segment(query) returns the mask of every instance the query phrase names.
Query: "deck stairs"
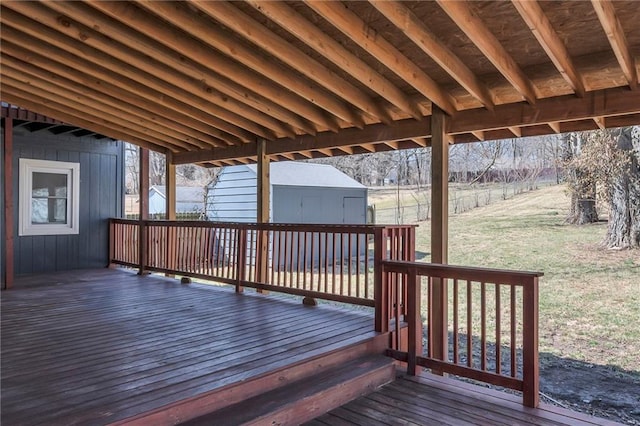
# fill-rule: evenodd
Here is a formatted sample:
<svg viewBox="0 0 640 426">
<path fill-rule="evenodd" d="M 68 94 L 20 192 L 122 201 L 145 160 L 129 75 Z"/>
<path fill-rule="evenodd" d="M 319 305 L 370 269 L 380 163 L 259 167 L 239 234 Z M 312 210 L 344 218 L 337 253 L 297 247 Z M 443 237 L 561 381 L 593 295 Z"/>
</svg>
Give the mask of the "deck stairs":
<svg viewBox="0 0 640 426">
<path fill-rule="evenodd" d="M 372 392 L 381 386 L 394 380 L 396 375 L 395 363 L 392 359 L 383 355 L 389 339 L 388 335 L 371 333 L 368 337 L 357 342 L 273 370 L 260 376 L 228 385 L 205 394 L 197 395 L 192 399 L 179 402 L 122 422 L 129 425 L 145 425 L 167 423 L 193 426 L 198 425 L 234 426 L 239 425 L 297 425 L 317 417 L 354 399 Z"/>
</svg>

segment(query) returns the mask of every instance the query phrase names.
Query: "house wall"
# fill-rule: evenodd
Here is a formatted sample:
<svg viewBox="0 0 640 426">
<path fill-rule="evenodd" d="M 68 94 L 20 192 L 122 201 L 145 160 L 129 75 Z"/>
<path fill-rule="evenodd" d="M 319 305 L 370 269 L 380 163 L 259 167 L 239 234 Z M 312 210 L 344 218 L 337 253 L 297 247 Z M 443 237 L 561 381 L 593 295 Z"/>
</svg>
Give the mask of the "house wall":
<svg viewBox="0 0 640 426">
<path fill-rule="evenodd" d="M 15 259 L 15 275 L 75 269 L 105 267 L 108 262 L 108 243 L 109 239 L 108 218 L 122 216 L 123 206 L 124 175 L 123 171 L 124 155 L 123 144 L 116 141 L 86 137 L 79 138 L 71 135 L 54 135 L 46 131 L 32 133 L 22 128 L 15 128 L 14 133 L 13 168 Z M 80 163 L 79 235 L 18 236 L 19 200 L 19 158 L 26 158 Z"/>
</svg>

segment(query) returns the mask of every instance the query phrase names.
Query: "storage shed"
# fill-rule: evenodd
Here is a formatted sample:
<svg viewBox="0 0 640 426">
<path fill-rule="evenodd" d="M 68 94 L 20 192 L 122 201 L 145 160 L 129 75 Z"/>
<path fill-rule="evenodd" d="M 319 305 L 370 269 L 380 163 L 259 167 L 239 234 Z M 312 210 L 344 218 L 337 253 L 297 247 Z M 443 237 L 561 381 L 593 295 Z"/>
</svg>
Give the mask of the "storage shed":
<svg viewBox="0 0 640 426">
<path fill-rule="evenodd" d="M 367 188 L 332 166 L 319 164 L 294 162 L 275 162 L 270 165 L 271 202 L 269 218 L 272 223 L 315 223 L 338 224 L 366 224 Z M 231 222 L 255 222 L 257 203 L 257 165 L 239 165 L 224 167 L 217 181 L 208 191 L 206 212 L 209 220 Z"/>
<path fill-rule="evenodd" d="M 204 209 L 204 197 L 205 189 L 201 187 L 176 186 L 176 213 L 203 213 Z M 149 190 L 149 214 L 153 215 L 166 214 L 166 187 L 163 185 L 152 185 Z"/>
</svg>

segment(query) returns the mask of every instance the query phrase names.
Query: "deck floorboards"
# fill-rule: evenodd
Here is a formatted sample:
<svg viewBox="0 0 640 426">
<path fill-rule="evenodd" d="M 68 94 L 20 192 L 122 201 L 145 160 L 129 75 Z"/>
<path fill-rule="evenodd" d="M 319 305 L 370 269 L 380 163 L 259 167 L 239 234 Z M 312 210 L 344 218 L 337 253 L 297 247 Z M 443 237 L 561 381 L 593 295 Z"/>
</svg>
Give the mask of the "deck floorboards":
<svg viewBox="0 0 640 426">
<path fill-rule="evenodd" d="M 336 425 L 348 426 L 393 425 L 415 426 L 436 425 L 475 425 L 510 426 L 514 425 L 541 426 L 563 426 L 619 425 L 618 423 L 545 404 L 535 409 L 522 406 L 520 397 L 507 393 L 467 383 L 451 378 L 445 378 L 428 374 L 417 377 L 401 377 L 391 383 L 364 397 L 359 398 L 306 424 L 307 426 Z"/>
<path fill-rule="evenodd" d="M 154 276 L 141 277 L 129 272 L 105 269 L 31 277 L 17 281 L 16 289 L 3 293 L 1 303 L 2 383 L 1 424 L 21 425 L 106 424 L 133 416 L 285 366 L 373 336 L 373 315 L 365 311 L 348 311 L 329 306 L 309 307 L 296 300 L 250 293 L 239 295 L 230 290 L 197 284 L 181 285 L 175 280 Z"/>
</svg>

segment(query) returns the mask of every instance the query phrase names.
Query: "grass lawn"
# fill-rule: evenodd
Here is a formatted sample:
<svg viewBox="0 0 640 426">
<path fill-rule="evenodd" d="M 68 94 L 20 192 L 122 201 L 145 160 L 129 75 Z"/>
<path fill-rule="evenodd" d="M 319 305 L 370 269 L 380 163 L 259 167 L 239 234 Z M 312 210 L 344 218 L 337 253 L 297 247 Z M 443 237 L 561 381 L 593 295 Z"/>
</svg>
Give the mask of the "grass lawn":
<svg viewBox="0 0 640 426">
<path fill-rule="evenodd" d="M 564 221 L 570 204 L 562 186 L 552 186 L 505 200 L 494 200 L 492 204 L 450 217 L 449 232 L 450 237 L 449 264 L 540 271 L 544 272 L 540 287 L 540 351 L 599 365 L 613 365 L 631 371 L 640 371 L 640 251 L 615 251 L 603 249 L 598 245 L 606 233 L 606 222 L 583 226 L 566 225 Z M 424 221 L 417 230 L 417 251 L 428 253 L 430 245 L 430 223 Z"/>
</svg>

